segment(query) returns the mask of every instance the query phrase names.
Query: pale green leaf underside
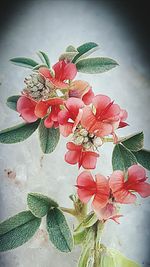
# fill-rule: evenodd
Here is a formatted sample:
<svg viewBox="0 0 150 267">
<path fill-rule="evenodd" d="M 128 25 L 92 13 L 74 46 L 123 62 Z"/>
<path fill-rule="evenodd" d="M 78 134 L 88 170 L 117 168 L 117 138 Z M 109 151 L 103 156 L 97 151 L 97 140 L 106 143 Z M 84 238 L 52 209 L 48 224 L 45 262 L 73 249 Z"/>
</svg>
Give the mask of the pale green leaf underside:
<svg viewBox="0 0 150 267">
<path fill-rule="evenodd" d="M 79 60 L 76 65 L 78 71 L 80 72 L 92 74 L 102 73 L 110 70 L 118 65 L 118 64 L 115 60 L 108 58 L 100 57 L 96 57 L 98 58 L 88 58 Z"/>
</svg>

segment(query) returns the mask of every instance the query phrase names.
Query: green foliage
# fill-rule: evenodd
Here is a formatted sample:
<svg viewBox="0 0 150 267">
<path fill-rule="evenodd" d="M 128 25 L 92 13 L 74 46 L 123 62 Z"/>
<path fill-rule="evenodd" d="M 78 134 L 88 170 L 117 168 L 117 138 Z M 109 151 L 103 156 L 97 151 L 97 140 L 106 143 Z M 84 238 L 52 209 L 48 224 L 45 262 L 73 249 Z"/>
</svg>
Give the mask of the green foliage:
<svg viewBox="0 0 150 267">
<path fill-rule="evenodd" d="M 74 46 L 70 45 L 66 48 L 66 52 L 77 52 L 76 48 Z"/>
<path fill-rule="evenodd" d="M 141 267 L 138 264 L 131 260 L 126 257 L 118 251 L 114 249 L 106 249 L 106 247 L 102 253 L 101 252 L 100 261 L 100 265 L 98 266 L 103 267 L 110 267 L 108 266 L 113 267 Z"/>
<path fill-rule="evenodd" d="M 35 67 L 35 66 L 39 64 L 40 63 L 38 63 L 32 59 L 31 58 L 21 57 L 16 57 L 18 58 L 14 58 L 10 60 L 13 64 L 23 67 L 29 68 L 31 69 Z"/>
<path fill-rule="evenodd" d="M 73 239 L 68 225 L 64 215 L 63 214 L 58 208 L 52 208 L 54 209 L 50 209 L 47 215 L 47 229 L 49 236 L 50 241 L 51 241 L 56 248 L 62 252 L 69 252 L 72 250 L 73 246 Z"/>
<path fill-rule="evenodd" d="M 23 123 L 13 127 L 5 129 L 5 130 L 0 131 L 0 143 L 11 144 L 21 142 L 30 137 L 34 132 L 37 128 L 39 124 L 40 120 L 35 121 L 37 122 L 29 123 Z"/>
<path fill-rule="evenodd" d="M 36 65 L 33 69 L 33 71 L 39 70 L 39 68 L 44 67 L 48 68 L 47 67 L 47 65 L 43 64 L 40 64 Z"/>
<path fill-rule="evenodd" d="M 39 126 L 39 136 L 41 148 L 44 154 L 45 152 L 45 154 L 52 153 L 54 151 L 59 141 L 60 135 L 59 129 L 57 128 L 58 129 L 52 128 L 46 128 L 44 125 L 44 120 L 41 120 L 41 122 Z"/>
<path fill-rule="evenodd" d="M 137 164 L 137 162 L 136 158 L 132 152 L 128 149 L 122 145 L 120 144 L 116 144 L 118 145 L 115 145 L 112 156 L 112 162 L 113 170 L 121 170 L 125 171 L 131 166 L 134 164 Z"/>
<path fill-rule="evenodd" d="M 46 65 L 49 69 L 51 67 L 50 62 L 48 55 L 44 52 L 42 51 L 40 51 L 36 53 L 38 54 L 38 55 L 41 60 L 45 65 L 46 63 Z"/>
<path fill-rule="evenodd" d="M 16 248 L 27 242 L 28 240 L 32 238 L 32 237 L 35 233 L 39 227 L 41 222 L 41 219 L 37 218 L 29 211 L 23 211 L 16 215 L 1 223 L 0 226 L 0 251 L 5 251 Z"/>
<path fill-rule="evenodd" d="M 89 43 L 84 43 L 84 44 L 78 47 L 77 48 L 78 53 L 74 58 L 72 62 L 75 63 L 79 60 L 79 59 L 84 58 L 91 54 L 98 49 L 99 49 L 99 48 L 98 44 L 97 44 L 93 42 L 87 42 Z"/>
<path fill-rule="evenodd" d="M 88 73 L 91 74 L 102 73 L 110 70 L 118 65 L 118 64 L 115 60 L 108 58 L 100 57 L 102 58 L 99 57 L 95 58 L 87 58 L 79 60 L 76 65 L 78 72 Z"/>
<path fill-rule="evenodd" d="M 138 151 L 142 149 L 143 148 L 144 140 L 144 136 L 143 132 L 138 132 L 140 133 L 137 133 L 123 139 L 124 140 L 120 142 L 127 148 L 132 151 Z"/>
<path fill-rule="evenodd" d="M 58 207 L 58 205 L 55 201 L 50 198 L 39 193 L 29 193 L 27 197 L 27 201 L 28 207 L 34 216 L 38 217 L 40 218 L 44 216 L 48 213 L 49 209 L 54 207 Z"/>
<path fill-rule="evenodd" d="M 73 236 L 74 240 L 74 244 L 77 245 L 78 245 L 82 244 L 85 240 L 88 230 L 89 229 L 84 229 L 80 231 L 75 232 L 77 231 L 75 231 Z"/>
<path fill-rule="evenodd" d="M 8 97 L 7 102 L 6 103 L 9 108 L 15 111 L 17 110 L 17 103 L 18 99 L 22 96 L 18 95 L 16 95 Z"/>
<path fill-rule="evenodd" d="M 59 58 L 59 60 L 63 60 L 72 61 L 74 57 L 79 53 L 76 52 L 66 52 L 62 54 L 61 55 Z"/>
<path fill-rule="evenodd" d="M 140 164 L 145 168 L 148 170 L 150 170 L 150 151 L 145 149 L 141 149 L 140 151 L 134 152 L 134 156 L 135 156 L 139 164 Z"/>
</svg>

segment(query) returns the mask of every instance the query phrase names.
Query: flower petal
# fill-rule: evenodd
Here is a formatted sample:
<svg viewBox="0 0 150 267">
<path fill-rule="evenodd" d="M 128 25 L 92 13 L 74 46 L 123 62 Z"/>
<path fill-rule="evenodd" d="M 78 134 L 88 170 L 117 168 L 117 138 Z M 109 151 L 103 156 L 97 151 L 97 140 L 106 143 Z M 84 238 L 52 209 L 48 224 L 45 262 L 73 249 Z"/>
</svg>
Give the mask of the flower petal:
<svg viewBox="0 0 150 267">
<path fill-rule="evenodd" d="M 38 102 L 35 108 L 35 115 L 40 118 L 42 118 L 46 116 L 47 114 L 47 113 L 49 106 L 47 102 L 45 101 L 42 101 Z"/>
<path fill-rule="evenodd" d="M 34 112 L 35 108 L 36 102 L 24 96 L 22 96 L 18 99 L 17 104 L 17 111 L 20 113 L 22 117 L 25 121 L 30 123 L 36 121 L 38 119 Z"/>
<path fill-rule="evenodd" d="M 52 80 L 50 79 L 53 78 L 51 74 L 49 69 L 45 67 L 41 67 L 40 69 L 39 67 L 39 72 L 43 77 L 44 75 L 44 78 Z"/>
<path fill-rule="evenodd" d="M 75 80 L 77 81 L 72 82 L 69 89 L 69 97 L 81 98 L 82 100 L 83 95 L 84 95 L 89 91 L 90 87 L 88 82 L 80 80 Z"/>
<path fill-rule="evenodd" d="M 122 189 L 113 193 L 114 198 L 115 196 L 115 201 L 122 204 L 131 204 L 135 202 L 136 200 L 136 196 L 127 190 L 122 188 Z"/>
<path fill-rule="evenodd" d="M 79 198 L 82 202 L 87 203 L 90 199 L 96 192 L 96 184 L 90 172 L 86 171 L 83 172 L 78 176 L 77 181 L 77 185 L 78 189 L 77 191 Z"/>
<path fill-rule="evenodd" d="M 63 125 L 59 125 L 60 132 L 64 137 L 68 137 L 72 132 L 73 127 L 73 123 L 69 122 Z"/>
<path fill-rule="evenodd" d="M 81 151 L 82 149 L 82 145 L 76 145 L 72 142 L 68 142 L 66 146 L 68 150 L 75 151 Z"/>
<path fill-rule="evenodd" d="M 65 155 L 65 161 L 68 163 L 73 165 L 79 162 L 80 152 L 78 151 L 68 151 Z"/>
<path fill-rule="evenodd" d="M 69 111 L 64 109 L 60 111 L 58 115 L 58 122 L 62 125 L 66 124 L 68 121 L 70 117 Z"/>
<path fill-rule="evenodd" d="M 82 100 L 77 98 L 72 97 L 70 98 L 66 101 L 65 105 L 70 114 L 70 118 L 74 120 L 75 120 L 78 114 L 80 108 L 81 109 L 84 105 L 84 104 Z"/>
<path fill-rule="evenodd" d="M 146 176 L 146 172 L 144 168 L 135 164 L 136 165 L 131 165 L 133 166 L 129 167 L 128 172 L 128 179 L 126 183 L 129 184 L 138 182 L 143 181 L 145 181 L 147 179 Z"/>
<path fill-rule="evenodd" d="M 92 102 L 94 106 L 96 109 L 96 115 L 98 116 L 108 105 L 111 101 L 111 100 L 108 96 L 99 94 L 100 95 L 96 95 L 93 99 Z"/>
<path fill-rule="evenodd" d="M 134 185 L 134 190 L 138 193 L 139 193 L 141 197 L 145 198 L 149 196 L 150 196 L 150 184 L 145 182 L 141 182 L 141 183 Z"/>
<path fill-rule="evenodd" d="M 91 104 L 94 97 L 94 91 L 93 93 L 92 88 L 90 88 L 88 92 L 85 94 L 84 95 L 82 99 L 85 104 L 86 105 L 87 105 Z"/>
<path fill-rule="evenodd" d="M 105 176 L 98 174 L 94 177 L 96 177 L 96 181 L 97 191 L 95 197 L 93 201 L 93 205 L 95 209 L 98 208 L 103 208 L 108 202 L 110 194 L 110 189 L 108 181 Z"/>
<path fill-rule="evenodd" d="M 81 164 L 83 168 L 86 169 L 94 169 L 96 168 L 97 158 L 98 156 L 99 158 L 99 154 L 94 152 L 88 151 L 84 151 L 86 152 L 82 152 L 82 156 L 80 160 L 80 166 Z"/>
<path fill-rule="evenodd" d="M 122 189 L 124 185 L 124 173 L 122 171 L 116 170 L 118 171 L 114 171 L 110 177 L 109 181 L 109 185 L 113 193 L 117 191 Z"/>
</svg>

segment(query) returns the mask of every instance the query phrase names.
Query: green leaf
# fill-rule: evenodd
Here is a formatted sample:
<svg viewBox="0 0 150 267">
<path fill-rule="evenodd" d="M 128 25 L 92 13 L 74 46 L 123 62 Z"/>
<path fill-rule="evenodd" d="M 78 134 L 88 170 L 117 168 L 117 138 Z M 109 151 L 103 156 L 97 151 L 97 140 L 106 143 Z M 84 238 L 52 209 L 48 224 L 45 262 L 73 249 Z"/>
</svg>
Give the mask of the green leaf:
<svg viewBox="0 0 150 267">
<path fill-rule="evenodd" d="M 77 52 L 76 48 L 74 46 L 70 45 L 66 48 L 66 52 Z"/>
<path fill-rule="evenodd" d="M 15 111 L 17 110 L 16 106 L 17 108 L 17 103 L 18 99 L 22 96 L 18 95 L 13 95 L 15 96 L 11 96 L 8 98 L 6 103 L 9 108 Z"/>
<path fill-rule="evenodd" d="M 38 63 L 32 59 L 30 58 L 20 57 L 16 57 L 18 58 L 14 58 L 10 60 L 13 64 L 23 67 L 30 68 L 32 69 L 34 67 L 39 64 L 40 63 Z"/>
<path fill-rule="evenodd" d="M 102 73 L 110 70 L 118 65 L 118 64 L 115 60 L 108 58 L 100 57 L 102 58 L 99 57 L 95 58 L 89 58 L 83 59 L 78 61 L 76 65 L 78 72 L 87 73 L 91 74 Z"/>
<path fill-rule="evenodd" d="M 129 259 L 122 254 L 118 251 L 114 249 L 107 249 L 106 251 L 102 252 L 100 259 L 101 259 L 100 266 L 101 267 L 110 267 L 108 266 L 115 267 L 140 267 L 140 265 L 133 261 Z"/>
<path fill-rule="evenodd" d="M 125 138 L 122 139 L 124 140 L 120 142 L 127 148 L 132 151 L 138 151 L 142 149 L 144 144 L 144 136 L 143 132 L 140 132 L 129 136 Z"/>
<path fill-rule="evenodd" d="M 47 67 L 47 65 L 43 64 L 40 64 L 36 65 L 33 69 L 33 71 L 39 70 L 39 68 L 44 67 L 48 68 Z"/>
<path fill-rule="evenodd" d="M 112 160 L 113 170 L 121 170 L 125 171 L 131 166 L 135 164 L 137 164 L 137 162 L 136 158 L 133 153 L 122 145 L 121 144 L 117 144 L 114 148 L 112 156 Z"/>
<path fill-rule="evenodd" d="M 98 49 L 99 49 L 99 48 L 98 44 L 97 44 L 93 42 L 87 42 L 89 43 L 85 43 L 77 48 L 78 53 L 75 57 L 72 62 L 74 63 L 78 61 L 76 60 L 82 59 L 80 58 L 84 58 L 91 54 Z"/>
<path fill-rule="evenodd" d="M 135 152 L 134 153 L 135 156 L 139 164 L 140 164 L 145 168 L 148 170 L 150 170 L 150 151 L 145 149 L 142 149 L 142 150 Z"/>
<path fill-rule="evenodd" d="M 92 212 L 93 213 L 89 213 L 86 218 L 82 221 L 74 231 L 77 232 L 82 231 L 86 228 L 88 228 L 94 225 L 97 221 L 98 220 L 96 214 Z"/>
<path fill-rule="evenodd" d="M 41 120 L 41 122 L 39 126 L 39 135 L 41 148 L 44 154 L 45 152 L 45 154 L 52 153 L 54 151 L 59 141 L 60 135 L 59 129 L 57 128 L 58 129 L 50 128 L 46 128 L 44 125 L 44 120 Z"/>
<path fill-rule="evenodd" d="M 27 201 L 28 207 L 34 216 L 38 217 L 40 218 L 44 216 L 48 213 L 49 209 L 54 207 L 58 207 L 58 205 L 55 201 L 50 198 L 39 193 L 29 193 L 27 197 Z"/>
<path fill-rule="evenodd" d="M 58 208 L 52 208 L 54 209 L 50 209 L 47 216 L 47 229 L 49 236 L 49 238 L 50 240 L 57 249 L 63 252 L 69 252 L 72 250 L 73 246 L 73 239 L 68 225 L 64 215 L 63 214 Z"/>
<path fill-rule="evenodd" d="M 73 239 L 74 237 L 74 243 L 75 245 L 79 245 L 83 243 L 85 240 L 88 230 L 86 229 L 83 230 L 79 232 L 74 232 Z"/>
<path fill-rule="evenodd" d="M 44 52 L 41 51 L 37 52 L 37 53 L 42 62 L 46 64 L 48 68 L 52 67 L 50 65 L 50 61 L 48 55 Z"/>
<path fill-rule="evenodd" d="M 59 58 L 59 60 L 63 60 L 72 61 L 73 59 L 77 54 L 77 52 L 68 52 L 61 54 L 61 56 Z"/>
<path fill-rule="evenodd" d="M 39 124 L 40 120 L 35 121 L 37 122 L 29 123 L 23 123 L 13 127 L 5 129 L 5 130 L 0 131 L 0 143 L 11 144 L 21 142 L 30 137 L 34 132 L 37 128 Z"/>
<path fill-rule="evenodd" d="M 1 223 L 0 226 L 0 251 L 5 251 L 16 248 L 27 242 L 28 240 L 32 238 L 32 237 L 35 233 L 39 227 L 41 222 L 41 219 L 37 218 L 29 211 L 23 211 L 16 215 Z"/>
</svg>

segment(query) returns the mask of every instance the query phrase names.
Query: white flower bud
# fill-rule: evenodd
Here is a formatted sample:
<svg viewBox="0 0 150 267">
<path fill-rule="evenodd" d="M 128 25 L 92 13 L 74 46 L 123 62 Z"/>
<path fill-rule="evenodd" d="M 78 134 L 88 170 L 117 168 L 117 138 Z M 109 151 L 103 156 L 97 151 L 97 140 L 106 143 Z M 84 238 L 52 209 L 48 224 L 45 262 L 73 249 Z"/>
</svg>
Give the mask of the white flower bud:
<svg viewBox="0 0 150 267">
<path fill-rule="evenodd" d="M 74 139 L 75 144 L 80 145 L 83 143 L 84 137 L 82 136 L 78 136 L 78 137 Z"/>
<path fill-rule="evenodd" d="M 91 132 L 89 135 L 90 138 L 93 138 L 94 136 L 93 132 L 92 134 Z"/>
<path fill-rule="evenodd" d="M 97 147 L 101 146 L 103 143 L 101 138 L 99 137 L 95 137 L 93 141 L 94 146 Z"/>
<path fill-rule="evenodd" d="M 85 137 L 88 135 L 88 131 L 85 129 L 81 129 L 80 132 L 81 135 Z"/>
</svg>

